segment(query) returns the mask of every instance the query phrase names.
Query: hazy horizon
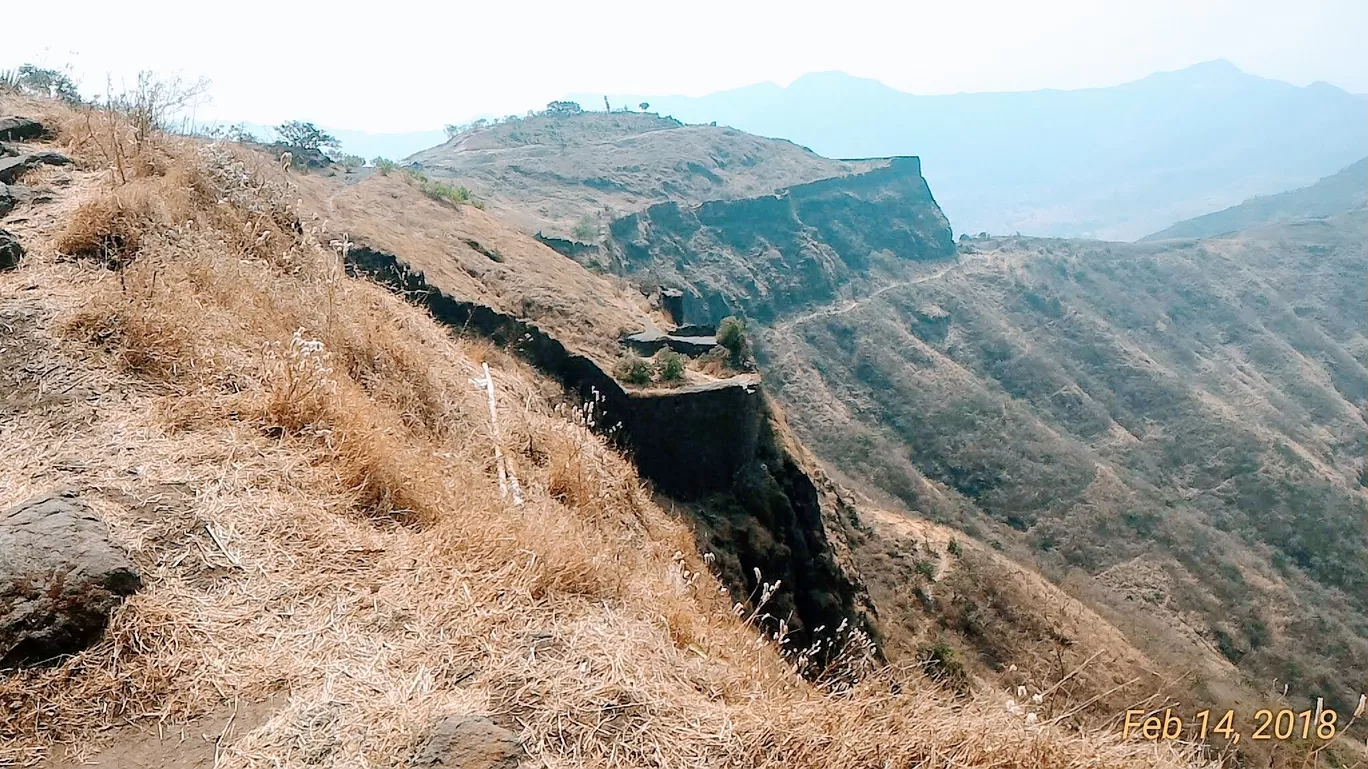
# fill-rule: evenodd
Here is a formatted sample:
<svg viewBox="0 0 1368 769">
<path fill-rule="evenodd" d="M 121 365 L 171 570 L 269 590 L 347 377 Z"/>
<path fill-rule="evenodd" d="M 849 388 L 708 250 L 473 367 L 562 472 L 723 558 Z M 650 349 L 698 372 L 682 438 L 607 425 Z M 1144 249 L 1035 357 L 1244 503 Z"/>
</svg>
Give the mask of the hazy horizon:
<svg viewBox="0 0 1368 769">
<path fill-rule="evenodd" d="M 1357 31 L 1368 27 L 1368 4 L 1339 0 L 1318 0 L 1290 9 L 1272 0 L 1191 3 L 1169 0 L 1118 8 L 1071 0 L 1027 8 L 1004 0 L 983 0 L 946 7 L 890 8 L 859 0 L 834 13 L 825 5 L 699 2 L 687 14 L 662 12 L 619 1 L 571 4 L 538 3 L 517 7 L 431 7 L 403 0 L 387 5 L 383 19 L 352 14 L 361 5 L 303 2 L 287 5 L 245 0 L 226 15 L 156 0 L 117 7 L 79 0 L 58 26 L 36 5 L 7 10 L 7 21 L 21 31 L 0 54 L 0 70 L 28 62 L 51 67 L 69 66 L 87 94 L 130 81 L 140 69 L 212 81 L 211 101 L 196 108 L 196 119 L 274 124 L 291 119 L 375 133 L 422 131 L 481 116 L 520 114 L 572 93 L 696 96 L 769 82 L 785 86 L 807 73 L 837 71 L 919 95 L 1107 87 L 1217 59 L 1227 59 L 1245 72 L 1302 86 L 1321 80 L 1353 93 L 1368 92 L 1368 50 L 1359 44 Z"/>
</svg>

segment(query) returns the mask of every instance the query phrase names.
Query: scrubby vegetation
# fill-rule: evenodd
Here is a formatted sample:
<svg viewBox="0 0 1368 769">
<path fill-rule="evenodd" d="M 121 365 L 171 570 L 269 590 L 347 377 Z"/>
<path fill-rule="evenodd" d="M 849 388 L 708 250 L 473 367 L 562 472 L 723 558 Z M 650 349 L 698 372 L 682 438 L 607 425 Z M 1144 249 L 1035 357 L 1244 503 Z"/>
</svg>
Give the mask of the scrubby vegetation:
<svg viewBox="0 0 1368 769">
<path fill-rule="evenodd" d="M 652 368 L 648 360 L 633 356 L 621 359 L 614 368 L 614 376 L 621 381 L 638 386 L 648 385 L 652 380 Z"/>
<path fill-rule="evenodd" d="M 739 365 L 750 355 L 750 344 L 746 334 L 746 327 L 744 319 L 733 316 L 729 316 L 719 323 L 716 336 L 717 343 L 728 351 L 733 365 Z"/>
<path fill-rule="evenodd" d="M 430 178 L 420 170 L 412 168 L 407 170 L 411 179 L 415 182 L 422 193 L 435 200 L 442 201 L 456 206 L 465 205 L 472 205 L 477 208 L 483 208 L 484 204 L 474 196 L 468 188 L 451 184 L 443 181 Z"/>
<path fill-rule="evenodd" d="M 656 373 L 660 381 L 667 383 L 677 382 L 683 379 L 686 368 L 685 357 L 674 351 L 667 348 L 657 353 L 654 359 Z"/>
<path fill-rule="evenodd" d="M 654 355 L 650 360 L 633 355 L 619 359 L 613 369 L 613 374 L 619 381 L 640 387 L 655 384 L 668 386 L 678 384 L 684 380 L 687 367 L 687 359 L 682 355 L 666 347 Z"/>
<path fill-rule="evenodd" d="M 0 70 L 0 90 L 8 90 L 14 93 L 57 99 L 70 105 L 80 105 L 83 101 L 76 82 L 68 71 L 41 67 L 28 63 L 11 70 Z"/>
<path fill-rule="evenodd" d="M 279 137 L 279 142 L 284 146 L 294 151 L 305 153 L 322 153 L 335 152 L 340 148 L 340 144 L 336 138 L 318 128 L 312 123 L 301 121 L 288 121 L 279 125 L 275 129 Z"/>
</svg>

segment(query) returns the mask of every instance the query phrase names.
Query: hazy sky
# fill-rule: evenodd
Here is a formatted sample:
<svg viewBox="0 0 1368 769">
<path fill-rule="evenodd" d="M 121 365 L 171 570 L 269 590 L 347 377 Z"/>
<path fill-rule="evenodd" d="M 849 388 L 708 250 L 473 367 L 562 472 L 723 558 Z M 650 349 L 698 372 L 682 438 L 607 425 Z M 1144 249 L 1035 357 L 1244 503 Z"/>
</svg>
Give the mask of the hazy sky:
<svg viewBox="0 0 1368 769">
<path fill-rule="evenodd" d="M 709 0 L 663 3 L 647 0 L 476 2 L 234 0 L 230 4 L 160 0 L 66 0 L 59 15 L 45 3 L 19 3 L 4 10 L 5 44 L 0 50 L 0 69 L 27 62 L 70 65 L 88 93 L 101 89 L 108 77 L 127 81 L 140 68 L 212 80 L 212 102 L 199 108 L 197 117 L 270 123 L 299 118 L 334 127 L 387 131 L 430 129 L 478 115 L 520 113 L 571 92 L 700 95 L 764 80 L 786 84 L 807 71 L 840 70 L 918 94 L 1106 86 L 1216 58 L 1227 58 L 1248 72 L 1304 85 L 1322 79 L 1354 92 L 1368 92 L 1368 0 L 938 0 L 934 3 L 849 1 L 816 3 Z"/>
</svg>

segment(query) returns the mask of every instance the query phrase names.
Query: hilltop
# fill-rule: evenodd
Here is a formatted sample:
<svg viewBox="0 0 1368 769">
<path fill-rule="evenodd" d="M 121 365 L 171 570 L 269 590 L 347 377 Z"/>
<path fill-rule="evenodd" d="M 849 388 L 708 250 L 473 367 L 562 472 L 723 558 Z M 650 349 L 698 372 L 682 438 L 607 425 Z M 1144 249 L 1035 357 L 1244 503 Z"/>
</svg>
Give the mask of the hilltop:
<svg viewBox="0 0 1368 769">
<path fill-rule="evenodd" d="M 1309 186 L 1277 194 L 1253 198 L 1235 206 L 1178 223 L 1141 240 L 1155 240 L 1183 238 L 1201 238 L 1232 234 L 1242 230 L 1299 219 L 1328 217 L 1368 205 L 1368 157 Z"/>
<path fill-rule="evenodd" d="M 610 221 L 622 215 L 664 202 L 694 203 L 769 193 L 778 188 L 846 174 L 866 166 L 828 160 L 787 141 L 765 139 L 732 129 L 706 125 L 689 125 L 651 113 L 621 112 L 549 112 L 470 128 L 443 144 L 411 156 L 428 174 L 467 186 L 496 212 L 523 230 L 576 241 L 595 241 Z"/>
<path fill-rule="evenodd" d="M 767 83 L 696 97 L 610 95 L 613 104 L 649 101 L 653 109 L 691 123 L 716 122 L 756 134 L 793 140 L 831 158 L 921 155 L 932 188 L 957 231 L 1131 240 L 1162 229 L 1172 223 L 1264 195 L 1304 186 L 1368 155 L 1368 101 L 1322 82 L 1301 87 L 1244 73 L 1228 61 L 1216 60 L 1106 88 L 941 95 L 910 95 L 874 81 L 833 72 L 807 74 L 785 87 Z"/>
</svg>

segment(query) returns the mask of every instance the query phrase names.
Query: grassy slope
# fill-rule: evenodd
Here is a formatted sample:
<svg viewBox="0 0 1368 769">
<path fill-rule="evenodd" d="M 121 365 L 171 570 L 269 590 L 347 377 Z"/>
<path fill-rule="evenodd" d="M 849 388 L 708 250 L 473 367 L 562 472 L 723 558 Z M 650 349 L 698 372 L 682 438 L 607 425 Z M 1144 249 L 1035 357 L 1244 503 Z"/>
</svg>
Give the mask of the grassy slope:
<svg viewBox="0 0 1368 769">
<path fill-rule="evenodd" d="M 609 363 L 621 354 L 620 336 L 644 330 L 650 310 L 640 292 L 588 271 L 491 214 L 471 206 L 457 206 L 421 195 L 407 174 L 398 172 L 374 175 L 350 185 L 338 177 L 298 177 L 305 211 L 331 231 L 378 249 L 397 254 L 450 294 L 475 300 L 554 329 L 558 338 Z"/>
<path fill-rule="evenodd" d="M 1124 627 L 1152 657 L 1196 672 L 1211 697 L 1227 686 L 1220 657 L 1233 661 L 1261 688 L 1276 677 L 1302 702 L 1319 695 L 1350 710 L 1368 679 L 1368 627 L 1364 623 L 1368 578 L 1360 471 L 1363 466 L 1365 371 L 1360 233 L 1367 222 L 1361 212 L 1326 221 L 1254 231 L 1238 237 L 1178 247 L 1019 239 L 971 243 L 958 268 L 932 280 L 896 287 L 838 313 L 815 313 L 781 322 L 767 332 L 760 350 L 801 435 L 847 473 L 914 508 L 955 525 L 1041 566 Z"/>
<path fill-rule="evenodd" d="M 968 673 L 990 688 L 1013 687 L 1028 680 L 1041 687 L 1062 681 L 1050 706 L 1065 714 L 1086 703 L 1080 716 L 1090 723 L 1106 723 L 1119 711 L 1150 696 L 1171 698 L 1175 678 L 1130 646 L 1112 626 L 1037 575 L 968 541 L 963 544 L 971 553 L 956 570 L 930 576 L 917 572 L 925 542 L 908 537 L 905 520 L 890 525 L 888 517 L 874 512 L 852 541 L 868 587 L 876 592 L 881 631 L 893 658 L 911 663 L 923 649 L 946 642 L 958 649 Z M 338 177 L 300 177 L 305 205 L 332 228 L 391 251 L 423 270 L 434 284 L 455 295 L 476 297 L 497 307 L 529 309 L 531 316 L 581 351 L 611 362 L 619 347 L 608 323 L 625 324 L 636 310 L 611 278 L 589 273 L 582 266 L 470 206 L 455 207 L 426 200 L 400 173 L 347 185 Z M 954 573 L 945 601 L 923 600 L 922 587 L 939 595 L 939 583 Z M 497 264 L 471 247 L 470 240 L 500 254 Z"/>
<path fill-rule="evenodd" d="M 538 116 L 468 132 L 444 144 L 413 156 L 431 175 L 455 179 L 472 190 L 502 216 L 525 231 L 569 238 L 582 220 L 594 233 L 578 240 L 597 240 L 601 228 L 621 215 L 667 201 L 690 202 L 767 194 L 779 188 L 843 174 L 867 166 L 825 159 L 789 142 L 757 137 L 731 129 L 706 126 L 687 126 L 650 113 L 586 113 L 576 116 Z"/>
<path fill-rule="evenodd" d="M 1177 223 L 1159 232 L 1147 236 L 1142 240 L 1157 240 L 1181 238 L 1200 238 L 1231 234 L 1243 230 L 1301 218 L 1327 217 L 1346 212 L 1368 202 L 1368 157 L 1309 186 L 1277 194 L 1254 198 L 1232 207 Z"/>
<path fill-rule="evenodd" d="M 168 139 L 123 150 L 132 172 L 118 180 L 79 118 L 49 105 L 0 98 L 0 109 L 41 113 L 64 127 L 61 140 L 81 165 L 63 176 L 56 201 L 11 226 L 31 250 L 21 269 L 0 276 L 8 351 L 42 365 L 17 368 L 0 410 L 0 483 L 8 501 L 60 486 L 79 486 L 143 572 L 147 587 L 120 609 L 104 642 L 55 668 L 13 673 L 0 680 L 0 762 L 39 762 L 55 740 L 80 759 L 121 735 L 108 727 L 182 723 L 227 703 L 275 696 L 267 716 L 218 738 L 216 766 L 393 766 L 436 714 L 489 713 L 516 731 L 523 747 L 544 766 L 1184 766 L 1167 745 L 1119 744 L 1114 735 L 1027 724 L 992 698 L 947 702 L 940 689 L 905 671 L 880 673 L 842 696 L 831 696 L 795 677 L 779 654 L 731 611 L 683 525 L 647 498 L 629 465 L 556 410 L 537 375 L 478 343 L 454 341 L 429 318 L 372 284 L 346 278 L 313 225 L 292 233 L 298 190 L 254 158 Z M 467 382 L 482 361 L 492 363 L 501 393 L 501 429 L 528 497 L 521 508 L 501 497 L 493 474 L 486 404 Z M 92 261 L 113 234 L 129 245 L 116 272 Z"/>
</svg>

